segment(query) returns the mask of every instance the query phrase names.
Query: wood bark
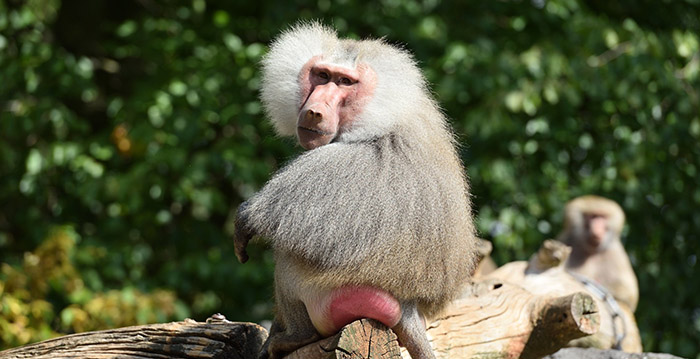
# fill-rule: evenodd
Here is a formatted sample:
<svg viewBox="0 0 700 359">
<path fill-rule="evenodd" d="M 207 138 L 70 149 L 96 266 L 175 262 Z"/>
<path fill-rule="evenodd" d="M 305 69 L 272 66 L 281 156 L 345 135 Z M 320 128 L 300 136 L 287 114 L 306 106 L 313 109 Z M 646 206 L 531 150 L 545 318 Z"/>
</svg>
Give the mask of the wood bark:
<svg viewBox="0 0 700 359">
<path fill-rule="evenodd" d="M 534 358 L 553 353 L 570 340 L 594 333 L 597 329 L 598 314 L 594 303 L 588 294 L 578 293 L 556 298 L 536 296 L 511 283 L 498 280 L 485 280 L 470 285 L 462 297 L 450 305 L 444 313 L 431 322 L 427 330 L 429 338 L 438 358 Z"/>
<path fill-rule="evenodd" d="M 116 329 L 68 335 L 21 347 L 0 352 L 0 359 L 33 358 L 37 359 L 76 358 L 94 358 L 98 359 L 111 358 L 150 359 L 180 358 L 193 359 L 256 358 L 260 348 L 267 336 L 265 329 L 255 323 L 243 323 L 231 322 L 219 317 L 204 323 L 189 320 L 178 322 L 128 327 Z"/>
<path fill-rule="evenodd" d="M 313 359 L 317 358 L 332 359 L 400 359 L 401 355 L 396 335 L 388 328 L 375 320 L 361 319 L 348 325 L 336 335 L 308 345 L 297 350 L 286 357 L 288 359 Z"/>
</svg>

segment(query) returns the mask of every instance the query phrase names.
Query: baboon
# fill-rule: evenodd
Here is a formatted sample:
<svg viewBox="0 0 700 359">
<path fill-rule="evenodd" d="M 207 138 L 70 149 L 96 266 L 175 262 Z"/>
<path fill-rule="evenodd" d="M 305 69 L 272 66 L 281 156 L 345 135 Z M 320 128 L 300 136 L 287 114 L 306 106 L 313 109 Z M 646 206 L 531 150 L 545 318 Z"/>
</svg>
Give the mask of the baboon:
<svg viewBox="0 0 700 359">
<path fill-rule="evenodd" d="M 618 302 L 624 303 L 633 313 L 637 306 L 639 293 L 637 280 L 628 256 L 621 242 L 620 237 L 625 221 L 625 216 L 621 207 L 615 201 L 597 196 L 589 195 L 576 198 L 567 203 L 565 210 L 565 219 L 564 228 L 557 239 L 572 247 L 572 252 L 566 264 L 567 270 L 591 279 L 598 283 L 608 290 Z"/>
<path fill-rule="evenodd" d="M 295 136 L 305 152 L 282 168 L 258 193 L 239 207 L 236 219 L 235 249 L 241 263 L 248 259 L 245 249 L 251 237 L 260 236 L 268 240 L 275 253 L 275 288 L 276 316 L 261 356 L 277 358 L 338 331 L 345 325 L 359 318 L 373 318 L 392 328 L 414 359 L 435 358 L 425 333 L 425 317 L 433 315 L 459 294 L 473 269 L 475 239 L 466 174 L 457 153 L 454 135 L 428 89 L 426 82 L 411 55 L 405 50 L 378 39 L 363 40 L 339 39 L 334 31 L 317 23 L 297 24 L 279 36 L 262 62 L 262 104 L 277 133 L 283 136 Z"/>
</svg>

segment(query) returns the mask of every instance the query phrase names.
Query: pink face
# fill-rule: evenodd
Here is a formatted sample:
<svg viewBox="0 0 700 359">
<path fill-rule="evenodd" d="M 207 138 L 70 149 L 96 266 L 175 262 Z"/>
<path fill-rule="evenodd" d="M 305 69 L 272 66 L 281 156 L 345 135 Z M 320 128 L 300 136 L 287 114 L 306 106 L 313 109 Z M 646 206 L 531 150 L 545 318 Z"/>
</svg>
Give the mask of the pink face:
<svg viewBox="0 0 700 359">
<path fill-rule="evenodd" d="M 594 247 L 598 247 L 602 245 L 608 231 L 608 220 L 606 216 L 600 214 L 590 213 L 586 213 L 584 216 L 586 227 L 588 231 L 589 236 L 588 240 L 590 245 Z"/>
<path fill-rule="evenodd" d="M 300 109 L 297 124 L 297 133 L 299 141 L 302 147 L 308 150 L 322 146 L 331 142 L 355 120 L 373 94 L 376 83 L 376 75 L 368 66 L 361 64 L 354 69 L 336 65 L 324 63 L 318 55 L 307 62 L 302 69 L 299 79 L 301 84 L 302 94 Z"/>
</svg>

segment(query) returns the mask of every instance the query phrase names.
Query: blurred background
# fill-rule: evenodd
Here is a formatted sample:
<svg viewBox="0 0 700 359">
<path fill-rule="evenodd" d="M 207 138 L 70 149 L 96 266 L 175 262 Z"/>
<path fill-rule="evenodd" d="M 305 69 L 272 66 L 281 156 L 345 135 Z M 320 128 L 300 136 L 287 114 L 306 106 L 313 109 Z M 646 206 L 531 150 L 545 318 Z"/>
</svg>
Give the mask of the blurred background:
<svg viewBox="0 0 700 359">
<path fill-rule="evenodd" d="M 561 228 L 563 203 L 577 195 L 593 193 L 619 201 L 628 217 L 623 240 L 640 281 L 641 298 L 637 316 L 645 349 L 700 359 L 700 271 L 697 262 L 700 234 L 700 0 L 599 0 L 446 1 L 436 0 L 329 1 L 123 0 L 0 0 L 0 350 L 68 333 L 190 318 L 201 320 L 218 311 L 236 321 L 258 321 L 271 317 L 272 255 L 261 244 L 253 245 L 250 262 L 241 266 L 232 254 L 232 217 L 238 204 L 258 190 L 273 172 L 300 152 L 291 140 L 276 138 L 260 112 L 258 64 L 272 38 L 298 19 L 321 19 L 347 37 L 381 37 L 412 50 L 460 138 L 461 154 L 470 175 L 479 235 L 494 242 L 494 257 L 499 264 L 528 258 L 544 239 L 555 237 Z"/>
</svg>

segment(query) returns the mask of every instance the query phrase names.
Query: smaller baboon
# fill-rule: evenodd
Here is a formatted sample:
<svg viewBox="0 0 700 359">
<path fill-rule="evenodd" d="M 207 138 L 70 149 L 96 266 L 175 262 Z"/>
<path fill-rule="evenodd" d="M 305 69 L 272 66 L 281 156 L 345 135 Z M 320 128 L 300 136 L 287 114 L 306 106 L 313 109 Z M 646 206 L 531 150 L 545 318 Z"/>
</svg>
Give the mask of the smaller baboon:
<svg viewBox="0 0 700 359">
<path fill-rule="evenodd" d="M 615 201 L 597 196 L 589 195 L 576 198 L 566 204 L 564 229 L 557 239 L 572 247 L 572 252 L 566 264 L 566 269 L 572 272 L 595 281 L 609 291 L 617 301 L 625 305 L 633 312 L 637 306 L 639 293 L 638 282 L 627 254 L 619 238 L 626 218 L 622 209 Z"/>
</svg>

